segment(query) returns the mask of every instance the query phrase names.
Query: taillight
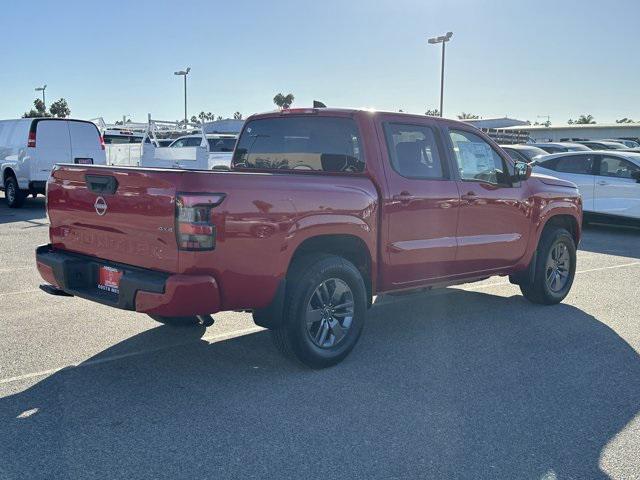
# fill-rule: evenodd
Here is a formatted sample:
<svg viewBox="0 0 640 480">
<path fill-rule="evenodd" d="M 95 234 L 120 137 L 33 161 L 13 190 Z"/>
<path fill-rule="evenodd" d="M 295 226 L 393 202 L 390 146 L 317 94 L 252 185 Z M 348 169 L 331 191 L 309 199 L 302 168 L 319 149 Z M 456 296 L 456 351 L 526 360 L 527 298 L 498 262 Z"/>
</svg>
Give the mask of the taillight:
<svg viewBox="0 0 640 480">
<path fill-rule="evenodd" d="M 31 147 L 35 148 L 36 146 L 36 132 L 34 131 L 30 131 L 28 137 L 28 147 Z"/>
<path fill-rule="evenodd" d="M 105 144 L 103 135 L 99 135 L 99 137 L 102 151 L 103 150 L 105 150 Z"/>
<path fill-rule="evenodd" d="M 225 194 L 195 194 L 184 193 L 177 195 L 176 202 L 176 236 L 179 249 L 195 251 L 204 250 L 214 250 L 216 241 L 216 229 L 212 217 L 212 210 L 224 200 Z"/>
</svg>

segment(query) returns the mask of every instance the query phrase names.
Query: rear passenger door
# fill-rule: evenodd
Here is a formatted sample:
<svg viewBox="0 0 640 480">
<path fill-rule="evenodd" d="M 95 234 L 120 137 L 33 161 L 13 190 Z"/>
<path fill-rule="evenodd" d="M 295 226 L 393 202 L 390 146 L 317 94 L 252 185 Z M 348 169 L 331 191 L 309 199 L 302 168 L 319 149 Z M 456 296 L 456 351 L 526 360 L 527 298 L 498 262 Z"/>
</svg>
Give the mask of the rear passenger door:
<svg viewBox="0 0 640 480">
<path fill-rule="evenodd" d="M 36 140 L 36 161 L 34 167 L 36 171 L 32 171 L 33 179 L 38 180 L 47 180 L 53 166 L 58 163 L 71 163 L 71 144 L 68 126 L 68 122 L 63 120 L 40 120 L 35 122 Z"/>
<path fill-rule="evenodd" d="M 94 124 L 87 122 L 69 121 L 69 129 L 71 141 L 72 159 L 73 163 L 105 164 L 105 154 L 101 144 L 99 132 Z"/>
<path fill-rule="evenodd" d="M 541 163 L 542 167 L 558 172 L 557 176 L 563 179 L 571 181 L 577 185 L 583 200 L 583 207 L 584 211 L 594 211 L 595 178 L 594 173 L 597 155 L 587 152 L 561 156 Z"/>
<path fill-rule="evenodd" d="M 412 286 L 450 276 L 454 273 L 456 249 L 456 230 L 459 205 L 459 195 L 455 180 L 451 176 L 447 163 L 441 136 L 433 121 L 424 121 L 387 116 L 377 123 L 378 135 L 381 140 L 382 162 L 387 182 L 387 191 L 383 195 L 383 218 L 386 222 L 384 227 L 382 255 L 386 257 L 382 275 L 382 289 L 389 290 Z"/>
</svg>

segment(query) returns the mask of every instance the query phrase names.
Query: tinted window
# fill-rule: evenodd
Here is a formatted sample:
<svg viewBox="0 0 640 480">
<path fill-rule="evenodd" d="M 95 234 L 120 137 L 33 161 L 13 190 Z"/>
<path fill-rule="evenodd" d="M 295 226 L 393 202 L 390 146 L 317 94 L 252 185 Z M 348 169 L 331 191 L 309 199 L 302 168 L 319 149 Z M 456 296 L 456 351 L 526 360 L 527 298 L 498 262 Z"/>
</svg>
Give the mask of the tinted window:
<svg viewBox="0 0 640 480">
<path fill-rule="evenodd" d="M 404 177 L 415 178 L 444 178 L 444 172 L 439 152 L 432 129 L 428 127 L 415 125 L 390 123 L 385 123 L 384 128 L 390 159 L 394 170 Z"/>
<path fill-rule="evenodd" d="M 239 139 L 232 163 L 235 168 L 278 170 L 301 170 L 343 172 L 361 172 L 364 168 L 364 159 L 362 155 L 360 138 L 354 121 L 348 118 L 314 117 L 308 116 L 294 116 L 259 119 L 248 122 Z"/>
<path fill-rule="evenodd" d="M 103 138 L 105 144 L 129 144 L 129 143 L 133 144 L 142 142 L 142 137 L 138 136 L 124 135 L 120 135 L 106 134 Z"/>
<path fill-rule="evenodd" d="M 631 173 L 640 170 L 640 167 L 639 167 L 624 159 L 614 157 L 604 156 L 600 163 L 600 170 L 599 175 L 604 176 L 622 178 L 632 178 Z"/>
<path fill-rule="evenodd" d="M 508 148 L 503 148 L 503 149 L 514 161 L 523 162 L 529 162 L 529 159 L 524 156 L 520 151 Z"/>
<path fill-rule="evenodd" d="M 568 151 L 564 148 L 553 146 L 541 146 L 540 148 L 548 153 L 556 153 Z"/>
<path fill-rule="evenodd" d="M 593 170 L 594 159 L 594 155 L 569 155 L 571 156 L 566 156 L 555 159 L 556 161 L 554 170 L 565 173 L 580 174 L 592 174 Z"/>
<path fill-rule="evenodd" d="M 487 142 L 477 135 L 469 132 L 461 131 L 450 131 L 450 137 L 453 145 L 455 156 L 462 180 L 471 180 L 482 181 L 497 184 L 504 184 L 508 183 L 508 173 L 503 160 L 497 153 Z"/>
<path fill-rule="evenodd" d="M 201 137 L 188 137 L 181 139 L 174 142 L 174 143 L 170 146 L 175 148 L 200 146 L 202 139 Z"/>
<path fill-rule="evenodd" d="M 235 146 L 236 140 L 235 138 L 208 138 L 209 148 L 211 152 L 233 152 Z"/>
</svg>

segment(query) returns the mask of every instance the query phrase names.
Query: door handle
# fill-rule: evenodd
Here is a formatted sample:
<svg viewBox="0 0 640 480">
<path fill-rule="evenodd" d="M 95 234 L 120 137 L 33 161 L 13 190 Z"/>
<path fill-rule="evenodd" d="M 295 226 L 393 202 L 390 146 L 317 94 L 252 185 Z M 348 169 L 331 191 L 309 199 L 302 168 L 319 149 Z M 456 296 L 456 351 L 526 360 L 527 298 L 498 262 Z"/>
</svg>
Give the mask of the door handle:
<svg viewBox="0 0 640 480">
<path fill-rule="evenodd" d="M 608 182 L 603 180 L 599 180 L 601 181 L 598 181 L 598 185 L 605 186 L 603 185 L 608 185 Z"/>
<path fill-rule="evenodd" d="M 416 198 L 409 193 L 410 192 L 404 191 L 399 194 L 393 195 L 392 199 L 395 201 L 398 201 L 402 203 L 408 203 Z"/>
<path fill-rule="evenodd" d="M 460 197 L 462 198 L 460 199 L 469 201 L 477 199 L 477 195 L 475 192 L 471 191 L 470 191 Z"/>
</svg>

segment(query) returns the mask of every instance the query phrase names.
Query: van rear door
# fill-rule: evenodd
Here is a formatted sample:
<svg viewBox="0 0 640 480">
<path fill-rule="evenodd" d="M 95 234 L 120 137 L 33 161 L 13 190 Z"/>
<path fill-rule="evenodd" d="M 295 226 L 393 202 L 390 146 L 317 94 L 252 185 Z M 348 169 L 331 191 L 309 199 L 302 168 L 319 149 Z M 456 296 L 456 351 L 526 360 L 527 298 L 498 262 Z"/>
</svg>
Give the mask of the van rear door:
<svg viewBox="0 0 640 480">
<path fill-rule="evenodd" d="M 97 127 L 92 123 L 72 120 L 68 122 L 71 142 L 72 162 L 78 164 L 93 164 L 102 165 L 106 164 L 106 157 Z"/>
<path fill-rule="evenodd" d="M 31 180 L 47 180 L 53 167 L 57 163 L 69 163 L 72 161 L 71 154 L 71 145 L 68 125 L 68 121 L 58 120 L 35 120 L 31 130 L 35 133 L 35 160 L 32 164 Z"/>
</svg>

